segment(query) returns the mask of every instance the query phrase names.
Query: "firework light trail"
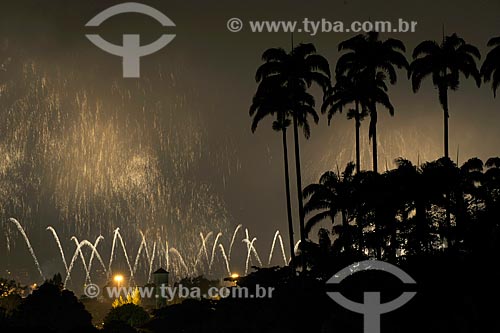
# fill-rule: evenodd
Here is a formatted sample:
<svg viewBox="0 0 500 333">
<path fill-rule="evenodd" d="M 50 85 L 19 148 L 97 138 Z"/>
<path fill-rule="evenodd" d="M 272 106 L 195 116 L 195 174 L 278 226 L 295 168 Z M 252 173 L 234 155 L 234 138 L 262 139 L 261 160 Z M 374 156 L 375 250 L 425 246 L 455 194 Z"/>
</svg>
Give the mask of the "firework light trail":
<svg viewBox="0 0 500 333">
<path fill-rule="evenodd" d="M 156 77 L 135 82 L 117 81 L 110 87 L 94 86 L 85 74 L 70 72 L 32 60 L 8 58 L 2 66 L 6 73 L 0 84 L 0 216 L 4 220 L 11 216 L 22 219 L 27 229 L 44 230 L 49 224 L 57 227 L 68 239 L 73 235 L 93 239 L 102 234 L 111 234 L 113 229 L 119 226 L 125 240 L 140 244 L 141 238 L 137 231 L 142 229 L 147 237 L 156 239 L 157 244 L 169 243 L 183 253 L 185 260 L 195 260 L 197 249 L 194 245 L 200 232 L 207 233 L 212 230 L 226 231 L 229 225 L 228 216 L 223 200 L 211 184 L 199 178 L 200 170 L 208 168 L 218 170 L 220 182 L 226 182 L 234 165 L 228 156 L 231 149 L 224 145 L 209 146 L 200 106 L 183 95 L 175 93 L 175 73 L 159 72 Z M 2 240 L 8 248 L 13 247 L 13 227 L 5 224 L 7 237 Z"/>
</svg>

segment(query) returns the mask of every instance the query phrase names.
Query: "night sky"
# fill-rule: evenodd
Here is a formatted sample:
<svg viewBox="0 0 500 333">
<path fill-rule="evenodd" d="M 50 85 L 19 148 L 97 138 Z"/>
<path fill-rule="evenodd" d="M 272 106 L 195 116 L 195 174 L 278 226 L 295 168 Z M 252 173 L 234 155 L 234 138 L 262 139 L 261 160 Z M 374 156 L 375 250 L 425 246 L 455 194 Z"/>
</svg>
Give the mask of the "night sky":
<svg viewBox="0 0 500 333">
<path fill-rule="evenodd" d="M 203 152 L 193 168 L 187 167 L 182 176 L 213 194 L 224 212 L 224 227 L 231 231 L 240 223 L 249 228 L 265 258 L 275 230 L 279 228 L 286 237 L 286 217 L 284 193 L 281 136 L 271 130 L 271 120 L 263 121 L 255 134 L 251 134 L 248 110 L 257 85 L 254 78 L 263 50 L 272 47 L 291 48 L 291 35 L 286 33 L 251 33 L 247 26 L 239 33 L 228 32 L 225 21 L 234 16 L 244 20 L 314 20 L 325 18 L 331 21 L 342 20 L 348 23 L 354 20 L 418 20 L 417 32 L 381 35 L 400 39 L 406 44 L 408 61 L 414 47 L 424 39 L 441 40 L 443 27 L 446 35 L 455 32 L 486 54 L 486 42 L 500 32 L 500 2 L 495 0 L 459 1 L 424 0 L 418 1 L 394 0 L 268 1 L 141 1 L 161 11 L 176 23 L 176 27 L 164 29 L 157 22 L 142 15 L 124 14 L 108 20 L 100 28 L 84 28 L 85 23 L 101 11 L 121 1 L 30 1 L 20 0 L 2 4 L 0 12 L 0 39 L 4 54 L 0 53 L 0 63 L 5 60 L 5 54 L 33 60 L 49 71 L 69 72 L 78 87 L 88 89 L 106 103 L 108 90 L 116 81 L 122 86 L 134 87 L 143 85 L 148 87 L 142 96 L 152 105 L 155 101 L 178 103 L 180 115 L 174 117 L 177 131 L 200 131 L 202 139 L 196 140 L 194 134 L 185 137 L 193 142 L 188 146 L 196 152 Z M 442 156 L 442 111 L 437 98 L 437 92 L 428 79 L 417 94 L 413 93 L 405 72 L 400 70 L 397 85 L 390 87 L 389 94 L 395 109 L 395 115 L 392 119 L 385 110 L 379 109 L 379 169 L 393 168 L 393 159 L 401 156 L 416 162 L 430 161 Z M 450 155 L 461 163 L 472 157 L 486 158 L 500 155 L 499 146 L 500 103 L 494 99 L 489 84 L 477 88 L 472 80 L 463 80 L 459 90 L 449 94 L 450 117 Z M 342 169 L 354 156 L 354 123 L 343 115 L 336 115 L 329 128 L 325 117 L 321 117 L 319 126 L 312 126 L 312 136 L 307 142 L 301 137 L 301 148 L 304 186 L 316 180 L 324 171 Z M 121 59 L 106 53 L 91 44 L 84 36 L 91 30 L 114 43 L 120 43 L 122 33 L 140 33 L 143 44 L 153 41 L 164 31 L 177 34 L 173 42 L 155 54 L 141 58 L 141 79 L 122 79 Z M 350 37 L 353 33 L 320 33 L 315 36 L 296 33 L 293 43 L 308 42 L 314 43 L 319 53 L 328 58 L 332 71 L 338 57 L 337 44 Z M 362 168 L 370 169 L 371 154 L 367 134 L 369 120 L 362 123 Z M 44 222 L 39 219 L 34 222 L 23 221 L 34 234 L 38 223 L 43 229 L 49 224 L 59 226 L 67 222 Z M 14 143 L 10 137 L 0 132 L 0 139 L 4 148 Z M 118 131 L 118 138 L 138 137 L 142 135 Z M 92 225 L 79 231 L 84 235 L 95 235 Z M 128 111 L 134 114 L 138 111 L 131 106 L 122 111 L 126 119 Z M 5 220 L 14 214 L 4 211 L 0 219 Z M 322 98 L 318 90 L 314 90 L 318 106 Z M 33 245 L 40 247 L 43 237 L 39 236 Z M 196 125 L 186 129 L 181 126 L 194 121 Z M 298 240 L 298 218 L 295 218 L 296 236 Z M 142 132 L 146 136 L 150 129 L 143 125 Z M 161 122 L 169 123 L 169 112 Z M 168 73 L 158 80 L 159 72 Z M 7 71 L 9 78 L 18 75 Z M 212 223 L 207 220 L 206 225 L 208 231 Z"/>
</svg>

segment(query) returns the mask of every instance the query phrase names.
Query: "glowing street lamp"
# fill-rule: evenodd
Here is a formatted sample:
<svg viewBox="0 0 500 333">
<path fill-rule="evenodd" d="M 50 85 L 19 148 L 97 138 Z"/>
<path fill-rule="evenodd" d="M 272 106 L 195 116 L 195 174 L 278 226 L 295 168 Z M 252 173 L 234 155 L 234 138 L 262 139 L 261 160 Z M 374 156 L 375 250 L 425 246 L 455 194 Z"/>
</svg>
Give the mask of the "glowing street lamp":
<svg viewBox="0 0 500 333">
<path fill-rule="evenodd" d="M 232 282 L 233 286 L 237 285 L 236 284 L 236 283 L 240 277 L 239 274 L 235 273 L 233 273 L 228 277 L 224 278 L 224 281 L 227 281 Z"/>
<path fill-rule="evenodd" d="M 118 274 L 114 276 L 113 280 L 117 283 L 117 284 L 119 288 L 124 279 L 123 275 L 119 274 Z"/>
</svg>

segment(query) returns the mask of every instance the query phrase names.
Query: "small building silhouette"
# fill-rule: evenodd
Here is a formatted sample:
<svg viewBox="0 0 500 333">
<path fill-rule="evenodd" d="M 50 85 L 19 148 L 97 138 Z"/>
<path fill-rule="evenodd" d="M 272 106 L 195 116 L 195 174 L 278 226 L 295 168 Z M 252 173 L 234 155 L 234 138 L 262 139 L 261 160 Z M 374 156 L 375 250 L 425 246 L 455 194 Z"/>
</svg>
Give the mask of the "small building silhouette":
<svg viewBox="0 0 500 333">
<path fill-rule="evenodd" d="M 168 282 L 169 272 L 164 269 L 160 267 L 160 268 L 153 273 L 153 282 L 155 286 L 155 290 L 156 300 L 155 304 L 157 309 L 166 306 L 167 298 L 166 300 L 166 295 L 162 295 L 162 291 L 161 290 L 162 286 L 166 287 L 168 286 Z"/>
</svg>

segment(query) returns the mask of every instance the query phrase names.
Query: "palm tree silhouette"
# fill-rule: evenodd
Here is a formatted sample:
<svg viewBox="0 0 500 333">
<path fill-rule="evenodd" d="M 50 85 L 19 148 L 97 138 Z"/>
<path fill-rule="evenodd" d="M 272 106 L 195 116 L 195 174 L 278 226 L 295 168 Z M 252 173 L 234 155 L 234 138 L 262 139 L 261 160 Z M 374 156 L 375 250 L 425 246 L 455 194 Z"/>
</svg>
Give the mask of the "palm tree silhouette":
<svg viewBox="0 0 500 333">
<path fill-rule="evenodd" d="M 481 55 L 477 48 L 467 43 L 455 33 L 453 35 L 445 37 L 443 41 L 440 45 L 434 41 L 425 41 L 421 43 L 414 49 L 413 54 L 414 59 L 407 74 L 412 81 L 413 92 L 417 92 L 424 78 L 431 75 L 434 86 L 438 89 L 439 101 L 443 109 L 444 123 L 444 155 L 447 160 L 449 157 L 449 132 L 448 121 L 449 117 L 448 98 L 448 89 L 456 91 L 459 87 L 459 79 L 460 73 L 464 74 L 466 78 L 473 77 L 476 81 L 477 86 L 480 87 L 481 77 L 478 70 L 475 58 L 480 59 Z M 451 229 L 450 202 L 450 193 L 446 193 L 446 212 L 447 228 Z"/>
<path fill-rule="evenodd" d="M 260 121 L 268 116 L 275 116 L 276 118 L 272 125 L 273 130 L 282 132 L 282 140 L 284 156 L 284 164 L 285 186 L 287 208 L 287 212 L 289 235 L 289 242 L 291 254 L 291 264 L 295 263 L 293 220 L 291 206 L 290 184 L 288 160 L 287 135 L 287 130 L 291 123 L 290 119 L 291 110 L 298 109 L 309 110 L 305 113 L 314 113 L 314 100 L 312 96 L 303 90 L 292 93 L 288 87 L 280 86 L 280 81 L 276 77 L 273 77 L 261 82 L 253 99 L 249 114 L 253 117 L 251 128 L 252 132 L 255 132 Z M 309 128 L 307 123 L 303 126 L 304 130 Z M 294 98 L 290 98 L 293 94 Z"/>
<path fill-rule="evenodd" d="M 481 55 L 477 48 L 467 43 L 461 38 L 455 34 L 444 38 L 443 42 L 439 45 L 437 42 L 428 40 L 421 43 L 414 49 L 413 54 L 414 59 L 410 66 L 408 76 L 412 81 L 413 92 L 417 92 L 421 86 L 421 82 L 431 74 L 434 86 L 438 89 L 439 101 L 443 109 L 444 121 L 444 156 L 449 159 L 448 128 L 449 111 L 448 106 L 448 89 L 456 91 L 459 87 L 459 74 L 463 73 L 467 79 L 470 75 L 475 79 L 478 86 L 480 86 L 480 75 L 477 67 L 475 58 L 480 59 Z"/>
<path fill-rule="evenodd" d="M 358 35 L 340 43 L 338 47 L 339 51 L 348 51 L 339 58 L 336 68 L 336 75 L 359 75 L 361 72 L 369 80 L 367 84 L 371 83 L 373 87 L 369 90 L 373 92 L 377 91 L 376 87 L 379 80 L 388 77 L 391 84 L 397 83 L 397 75 L 395 67 L 400 68 L 408 68 L 408 63 L 404 55 L 405 49 L 404 43 L 396 39 L 389 39 L 381 41 L 377 32 L 370 32 L 370 33 Z M 380 96 L 373 96 L 368 109 L 370 117 L 369 137 L 371 138 L 373 146 L 373 171 L 378 173 L 377 132 L 377 112 L 376 103 L 380 103 L 389 109 L 391 115 L 393 115 L 394 110 L 387 97 L 379 100 Z"/>
<path fill-rule="evenodd" d="M 336 216 L 340 213 L 342 221 L 340 228 L 333 227 L 333 229 L 339 236 L 340 249 L 347 251 L 352 248 L 348 241 L 351 230 L 349 223 L 354 219 L 354 207 L 352 198 L 353 190 L 353 176 L 355 165 L 351 162 L 346 167 L 341 175 L 331 171 L 325 172 L 320 178 L 318 184 L 310 184 L 305 188 L 303 193 L 305 199 L 309 199 L 304 208 L 306 214 L 314 212 L 319 210 L 320 211 L 312 216 L 308 221 L 306 225 L 306 232 L 308 235 L 313 227 L 325 219 L 330 219 L 334 226 Z"/>
<path fill-rule="evenodd" d="M 339 237 L 331 244 L 328 231 L 319 229 L 320 245 L 307 241 L 309 263 L 313 272 L 317 269 L 328 269 L 328 262 L 343 260 L 343 254 L 349 254 L 346 258 L 372 256 L 392 262 L 419 257 L 426 259 L 430 255 L 445 253 L 449 255 L 474 254 L 474 258 L 499 252 L 498 241 L 500 237 L 500 225 L 497 218 L 500 213 L 500 157 L 492 157 L 484 164 L 479 158 L 471 158 L 460 167 L 448 158 L 443 157 L 435 161 L 427 162 L 420 166 L 415 166 L 408 160 L 401 158 L 396 159 L 397 168 L 379 174 L 371 171 L 354 172 L 354 163 L 349 163 L 343 173 L 329 171 L 324 173 L 318 182 L 304 188 L 305 210 L 310 216 L 305 228 L 308 233 L 322 221 L 332 221 L 333 231 Z M 444 212 L 450 208 L 456 222 L 450 226 Z M 342 222 L 339 226 L 335 220 L 341 214 Z"/>
<path fill-rule="evenodd" d="M 500 36 L 490 39 L 487 45 L 493 48 L 487 55 L 485 60 L 481 68 L 481 75 L 483 76 L 485 84 L 491 80 L 492 89 L 495 97 L 496 97 L 496 92 L 500 84 Z"/>
<path fill-rule="evenodd" d="M 366 71 L 350 74 L 347 76 L 342 74 L 337 77 L 335 86 L 328 91 L 322 106 L 322 113 L 327 112 L 329 126 L 333 116 L 337 113 L 341 113 L 346 106 L 350 104 L 354 104 L 354 109 L 348 109 L 347 118 L 355 120 L 356 172 L 360 174 L 360 131 L 361 121 L 368 115 L 368 111 L 372 106 L 372 102 L 379 103 L 387 107 L 392 114 L 393 108 L 386 93 L 387 87 L 384 81 L 386 79 L 381 72 L 376 76 L 374 83 L 371 77 L 366 75 Z"/>
<path fill-rule="evenodd" d="M 272 48 L 265 51 L 262 56 L 264 63 L 257 69 L 256 76 L 256 81 L 261 83 L 270 79 L 277 81 L 275 86 L 286 87 L 290 93 L 289 98 L 293 101 L 299 100 L 299 96 L 295 94 L 300 94 L 310 88 L 312 83 L 316 83 L 322 88 L 324 92 L 330 87 L 330 71 L 328 61 L 320 55 L 316 54 L 316 50 L 313 44 L 298 44 L 289 54 L 281 48 Z M 305 245 L 304 218 L 304 213 L 302 195 L 302 187 L 298 127 L 301 126 L 307 139 L 310 134 L 310 128 L 307 119 L 308 115 L 312 116 L 314 121 L 317 123 L 319 118 L 314 109 L 308 106 L 314 106 L 314 99 L 307 106 L 300 103 L 293 102 L 293 109 L 289 110 L 293 120 L 295 159 L 295 165 L 296 171 L 300 229 L 301 243 Z"/>
<path fill-rule="evenodd" d="M 322 105 L 321 112 L 326 113 L 327 111 L 328 121 L 328 125 L 330 125 L 331 120 L 336 113 L 342 113 L 343 109 L 350 104 L 354 104 L 354 109 L 349 109 L 347 115 L 348 119 L 355 119 L 355 139 L 356 161 L 356 172 L 360 173 L 360 138 L 359 140 L 361 121 L 367 116 L 367 112 L 364 102 L 363 104 L 364 91 L 361 87 L 361 83 L 357 78 L 341 75 L 336 78 L 336 84 L 328 91 L 325 99 Z"/>
</svg>

